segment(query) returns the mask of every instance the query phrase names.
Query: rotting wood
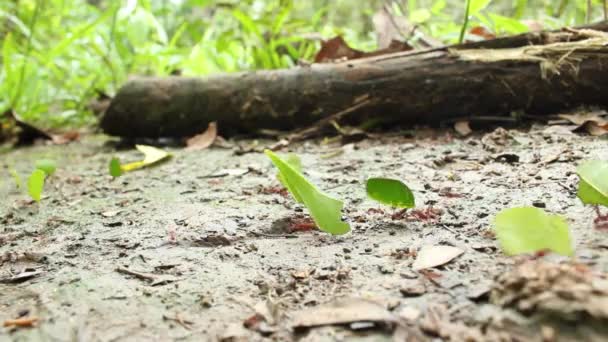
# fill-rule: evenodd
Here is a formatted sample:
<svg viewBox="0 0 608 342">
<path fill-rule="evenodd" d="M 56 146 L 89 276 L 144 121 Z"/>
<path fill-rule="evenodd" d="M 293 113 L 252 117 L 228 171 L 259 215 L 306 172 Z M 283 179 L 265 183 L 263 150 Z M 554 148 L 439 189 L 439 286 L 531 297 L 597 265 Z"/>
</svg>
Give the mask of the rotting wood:
<svg viewBox="0 0 608 342">
<path fill-rule="evenodd" d="M 528 34 L 423 51 L 404 52 L 332 64 L 318 64 L 286 70 L 252 72 L 221 75 L 205 78 L 172 77 L 162 78 L 136 78 L 129 82 L 118 92 L 100 125 L 107 134 L 126 137 L 192 136 L 205 129 L 209 122 L 217 121 L 221 134 L 250 133 L 262 129 L 290 130 L 307 126 L 358 105 L 363 97 L 367 102 L 348 115 L 347 122 L 360 123 L 371 118 L 389 123 L 434 123 L 486 115 L 509 115 L 516 110 L 538 115 L 559 111 L 581 105 L 608 105 L 608 48 L 604 31 L 608 31 L 608 23 L 604 22 L 583 30 L 566 29 L 559 31 Z"/>
</svg>

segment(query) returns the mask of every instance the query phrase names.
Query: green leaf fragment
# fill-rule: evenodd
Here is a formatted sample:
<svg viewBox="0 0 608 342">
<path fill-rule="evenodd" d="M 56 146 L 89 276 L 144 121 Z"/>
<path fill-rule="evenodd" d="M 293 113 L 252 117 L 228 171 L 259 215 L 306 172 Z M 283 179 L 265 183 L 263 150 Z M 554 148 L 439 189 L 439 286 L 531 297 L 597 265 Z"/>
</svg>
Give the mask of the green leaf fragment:
<svg viewBox="0 0 608 342">
<path fill-rule="evenodd" d="M 503 210 L 496 215 L 494 222 L 494 229 L 498 240 L 504 252 L 508 255 L 514 255 L 539 252 L 537 251 L 549 250 L 562 255 L 571 256 L 574 252 L 567 222 L 560 215 L 547 214 L 544 210 L 533 207 L 517 207 Z"/>
<path fill-rule="evenodd" d="M 40 159 L 42 160 L 37 160 L 35 163 L 35 167 L 38 169 L 42 170 L 47 174 L 45 175 L 49 176 L 55 173 L 56 169 L 56 165 L 55 161 L 48 159 Z"/>
<path fill-rule="evenodd" d="M 114 157 L 110 160 L 109 167 L 109 172 L 111 176 L 115 178 L 121 176 L 123 172 L 120 163 L 119 159 L 115 157 Z"/>
<path fill-rule="evenodd" d="M 369 197 L 381 203 L 399 208 L 411 208 L 415 206 L 415 199 L 411 190 L 402 182 L 398 180 L 386 178 L 371 178 L 367 180 L 366 188 L 368 196 Z"/>
<path fill-rule="evenodd" d="M 28 180 L 28 192 L 32 199 L 33 199 L 37 202 L 40 202 L 45 180 L 46 174 L 42 169 L 37 169 L 33 171 Z"/>
<path fill-rule="evenodd" d="M 279 170 L 280 177 L 290 192 L 296 200 L 304 204 L 308 209 L 314 221 L 320 229 L 331 234 L 337 235 L 344 234 L 350 231 L 350 226 L 341 220 L 341 211 L 343 206 L 343 202 L 330 197 L 319 190 L 313 185 L 298 171 L 286 161 L 282 159 L 270 150 L 265 150 L 265 153 Z"/>
<path fill-rule="evenodd" d="M 297 155 L 293 154 L 288 154 L 286 159 L 284 161 L 296 171 L 300 173 L 302 173 L 302 166 L 300 158 Z M 278 180 L 279 180 L 284 187 L 289 189 L 289 187 L 287 182 L 284 178 L 283 174 L 280 171 L 277 175 Z M 295 193 L 291 192 L 298 203 L 303 203 L 302 199 Z"/>
<path fill-rule="evenodd" d="M 591 160 L 585 162 L 578 166 L 577 173 L 580 179 L 579 186 L 577 194 L 580 200 L 585 204 L 599 205 L 608 206 L 608 161 Z"/>
</svg>

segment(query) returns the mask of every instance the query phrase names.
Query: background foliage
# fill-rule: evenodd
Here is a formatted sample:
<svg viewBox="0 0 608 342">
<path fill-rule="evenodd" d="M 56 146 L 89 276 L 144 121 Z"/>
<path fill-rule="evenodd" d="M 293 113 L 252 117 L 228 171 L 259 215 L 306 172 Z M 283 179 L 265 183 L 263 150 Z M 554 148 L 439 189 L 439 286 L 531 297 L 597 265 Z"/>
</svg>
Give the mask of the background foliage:
<svg viewBox="0 0 608 342">
<path fill-rule="evenodd" d="M 384 5 L 389 6 L 395 14 L 406 18 L 426 34 L 447 43 L 458 41 L 464 20 L 465 2 L 454 0 L 407 0 L 393 1 L 311 0 L 307 1 L 285 0 L 28 0 L 0 0 L 0 39 L 2 51 L 0 62 L 0 111 L 12 108 L 24 119 L 50 126 L 80 125 L 95 122 L 86 104 L 100 92 L 112 95 L 130 75 L 204 75 L 212 73 L 289 67 L 301 60 L 311 60 L 319 46 L 320 39 L 342 34 L 349 44 L 357 49 L 372 50 L 377 46 L 371 16 Z M 601 0 L 516 0 L 512 1 L 470 0 L 468 27 L 482 25 L 499 34 L 516 33 L 528 30 L 531 20 L 547 29 L 603 19 Z M 593 10 L 587 11 L 590 2 Z"/>
</svg>

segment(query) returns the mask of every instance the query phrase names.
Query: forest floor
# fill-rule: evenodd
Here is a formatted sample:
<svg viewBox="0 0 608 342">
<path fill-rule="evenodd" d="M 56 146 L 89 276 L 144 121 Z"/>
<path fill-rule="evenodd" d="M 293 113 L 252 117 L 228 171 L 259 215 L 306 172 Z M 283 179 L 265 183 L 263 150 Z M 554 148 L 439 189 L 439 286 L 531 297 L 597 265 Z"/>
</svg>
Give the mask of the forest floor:
<svg viewBox="0 0 608 342">
<path fill-rule="evenodd" d="M 7 178 L 0 185 L 0 322 L 21 318 L 26 326 L 35 317 L 34 327 L 0 327 L 0 341 L 255 341 L 259 340 L 342 341 L 441 340 L 598 341 L 608 339 L 608 288 L 604 272 L 608 271 L 608 233 L 594 228 L 595 211 L 578 201 L 576 166 L 584 159 L 607 158 L 607 140 L 573 133 L 561 126 L 535 126 L 519 129 L 478 132 L 464 139 L 444 130 L 421 130 L 406 136 L 387 135 L 339 147 L 312 141 L 287 147 L 301 157 L 305 174 L 315 185 L 345 202 L 344 217 L 351 223 L 352 233 L 337 237 L 309 228 L 305 210 L 280 188 L 275 169 L 264 153 L 235 154 L 235 149 L 214 147 L 196 152 L 170 147 L 173 157 L 164 164 L 128 173 L 114 180 L 108 174 L 108 162 L 113 155 L 137 161 L 136 150 L 116 151 L 105 137 L 90 136 L 67 146 L 38 146 L 16 149 L 2 155 L 2 168 L 14 167 L 25 178 L 38 158 L 54 158 L 58 163 L 57 172 L 48 179 L 41 204 L 34 203 Z M 490 228 L 494 215 L 502 209 L 524 205 L 541 207 L 567 217 L 576 247 L 575 260 L 556 256 L 506 257 L 499 248 Z M 417 209 L 404 215 L 366 199 L 364 180 L 373 176 L 399 178 L 409 185 L 416 195 Z M 456 246 L 464 253 L 442 266 L 417 272 L 411 268 L 421 246 Z"/>
</svg>

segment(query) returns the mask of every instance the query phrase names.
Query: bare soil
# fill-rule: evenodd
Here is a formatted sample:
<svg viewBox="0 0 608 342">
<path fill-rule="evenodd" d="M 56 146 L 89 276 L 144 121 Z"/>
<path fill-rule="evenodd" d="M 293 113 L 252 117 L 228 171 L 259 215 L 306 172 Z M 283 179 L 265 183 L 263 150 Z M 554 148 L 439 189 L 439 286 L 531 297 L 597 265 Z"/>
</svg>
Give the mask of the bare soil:
<svg viewBox="0 0 608 342">
<path fill-rule="evenodd" d="M 505 208 L 530 204 L 567 217 L 577 249 L 574 260 L 552 255 L 536 256 L 550 264 L 578 265 L 601 275 L 608 270 L 608 233 L 594 229 L 595 210 L 583 206 L 576 197 L 578 178 L 574 169 L 581 160 L 607 158 L 608 145 L 605 139 L 573 133 L 560 126 L 538 126 L 514 130 L 498 129 L 459 139 L 448 131 L 427 130 L 360 141 L 340 147 L 311 141 L 287 147 L 301 157 L 305 173 L 315 185 L 345 202 L 344 218 L 351 223 L 352 233 L 337 237 L 309 228 L 306 211 L 280 189 L 273 166 L 263 153 L 235 154 L 235 149 L 214 147 L 197 153 L 172 148 L 173 159 L 157 166 L 132 172 L 113 180 L 106 169 L 113 154 L 125 161 L 139 158 L 134 150 L 118 151 L 106 144 L 107 137 L 90 137 L 68 146 L 39 146 L 14 150 L 1 156 L 3 177 L 0 186 L 0 321 L 20 318 L 38 318 L 34 327 L 0 327 L 0 341 L 261 341 L 272 340 L 333 341 L 449 340 L 590 341 L 608 339 L 604 315 L 584 308 L 566 316 L 568 300 L 577 301 L 575 289 L 561 289 L 560 305 L 536 305 L 525 310 L 511 302 L 501 303 L 491 297 L 499 286 L 497 280 L 533 258 L 504 256 L 490 230 L 494 214 Z M 348 309 L 356 311 L 362 298 L 379 304 L 396 321 L 321 326 L 305 329 L 297 322 L 299 315 L 342 297 L 355 301 Z M 402 214 L 366 199 L 364 183 L 371 176 L 395 177 L 409 184 L 416 196 L 417 210 Z M 17 169 L 25 183 L 36 159 L 51 158 L 58 161 L 58 171 L 48 179 L 41 204 L 32 203 L 24 192 L 16 189 L 7 169 Z M 464 249 L 464 254 L 442 266 L 417 273 L 411 268 L 418 250 L 424 245 L 448 245 Z M 601 297 L 602 289 L 594 287 L 593 295 Z M 367 308 L 358 314 L 371 314 Z M 237 141 L 244 146 L 252 141 Z"/>
</svg>

